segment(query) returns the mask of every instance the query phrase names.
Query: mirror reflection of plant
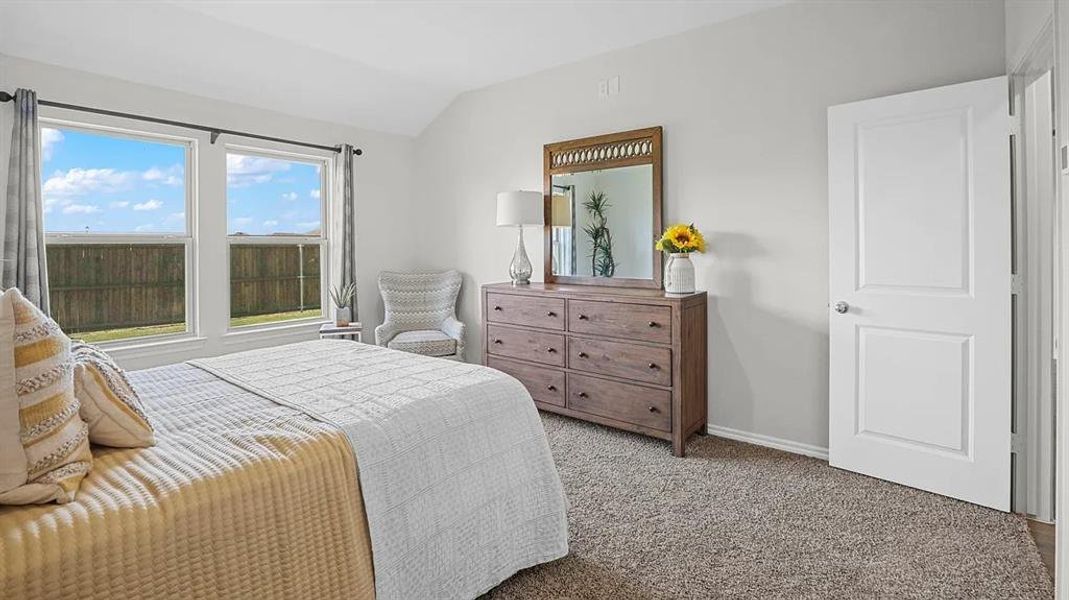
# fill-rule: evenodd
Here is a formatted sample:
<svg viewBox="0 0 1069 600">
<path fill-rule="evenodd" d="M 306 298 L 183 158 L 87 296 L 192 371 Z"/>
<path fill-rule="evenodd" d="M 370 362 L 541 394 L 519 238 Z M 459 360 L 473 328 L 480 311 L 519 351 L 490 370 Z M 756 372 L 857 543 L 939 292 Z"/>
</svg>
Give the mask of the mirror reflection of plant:
<svg viewBox="0 0 1069 600">
<path fill-rule="evenodd" d="M 590 217 L 590 223 L 584 227 L 585 233 L 591 238 L 592 246 L 590 255 L 591 259 L 592 272 L 595 276 L 610 277 L 614 275 L 617 264 L 613 257 L 612 236 L 607 224 L 606 210 L 611 206 L 604 193 L 594 190 L 583 204 Z"/>
</svg>

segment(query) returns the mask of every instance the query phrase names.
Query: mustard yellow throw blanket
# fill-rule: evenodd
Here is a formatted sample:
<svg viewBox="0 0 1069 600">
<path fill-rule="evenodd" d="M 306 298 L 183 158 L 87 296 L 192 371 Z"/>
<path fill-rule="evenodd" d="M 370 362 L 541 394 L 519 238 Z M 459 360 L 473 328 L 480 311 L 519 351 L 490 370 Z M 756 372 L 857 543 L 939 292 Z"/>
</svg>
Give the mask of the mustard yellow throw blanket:
<svg viewBox="0 0 1069 600">
<path fill-rule="evenodd" d="M 94 446 L 93 470 L 82 482 L 74 502 L 62 505 L 0 507 L 0 597 L 14 599 L 182 599 L 213 598 L 293 599 L 374 598 L 374 588 L 369 537 L 354 458 L 345 434 L 304 414 L 253 394 L 187 364 L 130 373 L 156 428 L 156 447 L 118 450 Z"/>
</svg>

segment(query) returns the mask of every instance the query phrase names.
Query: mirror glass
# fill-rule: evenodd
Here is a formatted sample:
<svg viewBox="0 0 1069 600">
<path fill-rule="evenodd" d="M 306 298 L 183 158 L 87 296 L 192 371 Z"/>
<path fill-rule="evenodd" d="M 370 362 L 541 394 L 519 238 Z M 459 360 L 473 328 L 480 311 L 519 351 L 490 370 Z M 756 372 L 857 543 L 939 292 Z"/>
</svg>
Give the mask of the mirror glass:
<svg viewBox="0 0 1069 600">
<path fill-rule="evenodd" d="M 551 240 L 552 271 L 554 275 L 565 276 L 648 279 L 652 278 L 654 249 L 652 200 L 653 194 L 653 166 L 648 164 L 552 175 Z"/>
</svg>

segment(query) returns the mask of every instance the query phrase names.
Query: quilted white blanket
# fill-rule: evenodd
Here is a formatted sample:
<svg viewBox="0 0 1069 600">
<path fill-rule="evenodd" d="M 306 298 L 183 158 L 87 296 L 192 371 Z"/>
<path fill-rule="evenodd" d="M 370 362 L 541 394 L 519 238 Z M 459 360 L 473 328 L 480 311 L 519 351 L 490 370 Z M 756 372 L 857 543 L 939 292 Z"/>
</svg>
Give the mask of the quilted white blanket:
<svg viewBox="0 0 1069 600">
<path fill-rule="evenodd" d="M 413 355 L 355 342 L 320 340 L 191 361 L 194 365 L 255 393 L 344 429 L 355 450 L 372 544 L 376 591 L 378 600 L 475 598 L 522 569 L 567 555 L 566 502 L 539 417 L 527 391 L 517 380 L 485 367 Z"/>
</svg>

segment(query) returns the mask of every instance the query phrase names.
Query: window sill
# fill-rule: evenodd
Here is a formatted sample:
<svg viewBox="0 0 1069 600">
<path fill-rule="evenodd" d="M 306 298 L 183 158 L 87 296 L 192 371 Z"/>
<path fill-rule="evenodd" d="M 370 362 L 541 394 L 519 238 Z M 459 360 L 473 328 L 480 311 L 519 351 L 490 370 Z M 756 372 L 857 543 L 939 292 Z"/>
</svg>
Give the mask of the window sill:
<svg viewBox="0 0 1069 600">
<path fill-rule="evenodd" d="M 222 338 L 222 344 L 227 345 L 242 344 L 254 339 L 268 339 L 296 337 L 318 332 L 321 326 L 330 321 L 321 318 L 303 320 L 260 325 L 253 325 L 230 329 Z"/>
<path fill-rule="evenodd" d="M 112 356 L 117 358 L 165 355 L 204 348 L 207 338 L 190 335 L 184 335 L 167 339 L 150 339 L 117 341 L 99 344 L 99 347 Z"/>
</svg>

